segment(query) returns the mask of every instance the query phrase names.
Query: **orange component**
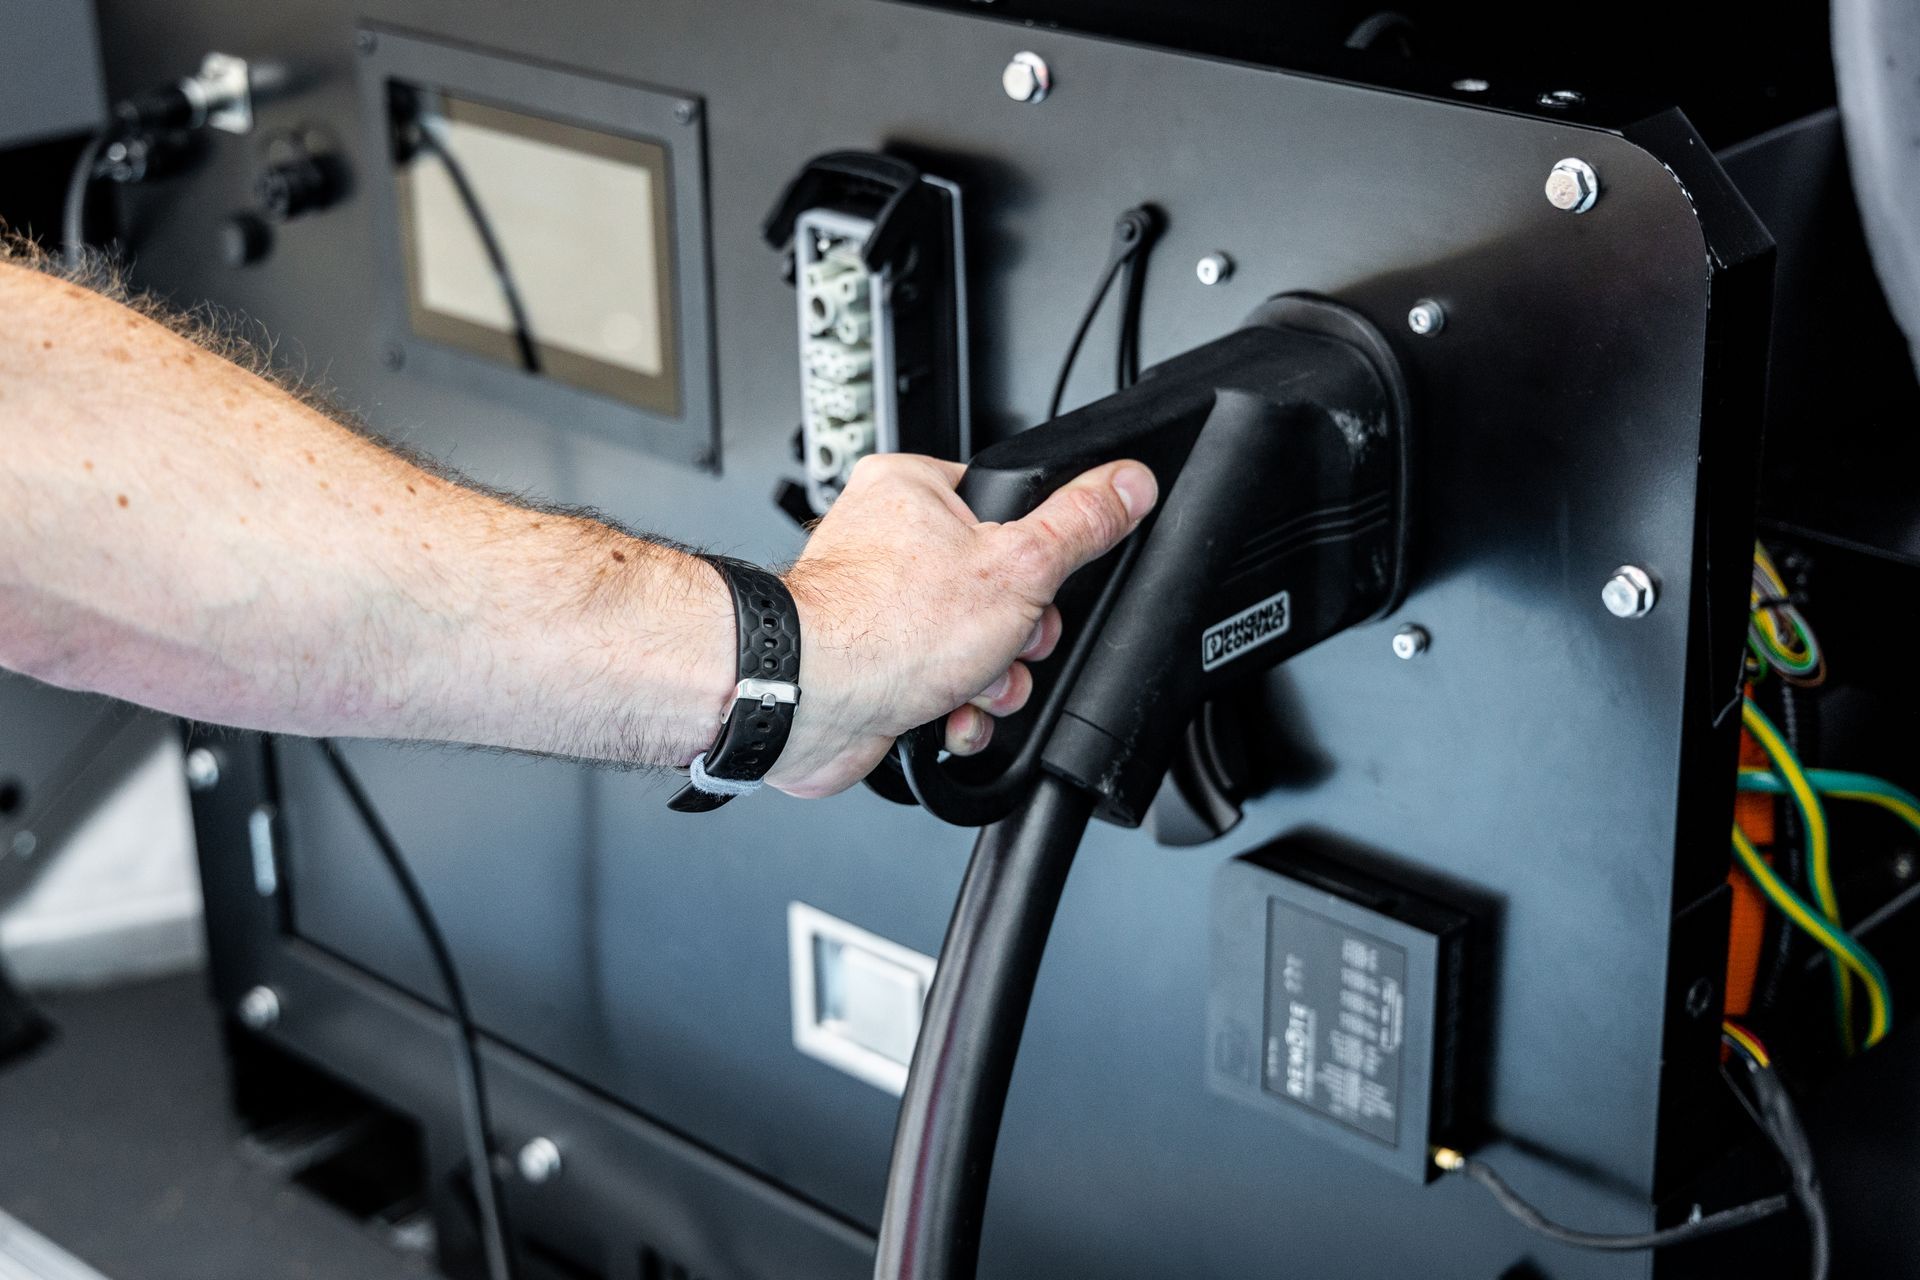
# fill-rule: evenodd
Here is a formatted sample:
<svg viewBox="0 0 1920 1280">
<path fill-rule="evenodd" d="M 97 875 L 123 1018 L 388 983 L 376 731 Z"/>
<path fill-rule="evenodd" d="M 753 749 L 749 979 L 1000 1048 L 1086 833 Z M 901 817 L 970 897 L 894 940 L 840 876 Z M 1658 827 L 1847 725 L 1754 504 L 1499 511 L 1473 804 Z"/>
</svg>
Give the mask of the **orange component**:
<svg viewBox="0 0 1920 1280">
<path fill-rule="evenodd" d="M 1727 1017 L 1740 1018 L 1750 1011 L 1766 929 L 1767 901 L 1745 873 L 1730 868 L 1728 876 L 1732 897 L 1724 1008 Z M 1776 814 L 1774 797 L 1762 793 L 1742 792 L 1736 794 L 1735 819 L 1759 851 L 1771 861 L 1770 848 L 1776 837 Z M 1742 731 L 1739 758 L 1740 767 L 1768 767 L 1765 752 L 1751 736 Z"/>
</svg>

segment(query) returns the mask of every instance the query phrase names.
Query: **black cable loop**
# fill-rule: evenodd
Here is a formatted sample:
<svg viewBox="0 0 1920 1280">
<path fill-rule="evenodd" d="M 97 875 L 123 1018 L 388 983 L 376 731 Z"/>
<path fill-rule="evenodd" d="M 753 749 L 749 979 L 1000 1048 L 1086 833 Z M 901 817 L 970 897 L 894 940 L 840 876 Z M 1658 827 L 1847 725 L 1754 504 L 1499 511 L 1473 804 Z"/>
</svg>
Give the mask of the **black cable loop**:
<svg viewBox="0 0 1920 1280">
<path fill-rule="evenodd" d="M 453 956 L 422 889 L 381 817 L 332 739 L 318 739 L 317 744 L 390 871 L 428 949 L 456 1029 L 455 1069 L 462 1114 L 462 1136 L 466 1143 L 482 1243 L 490 1280 L 516 1280 L 503 1186 L 493 1159 L 491 1118 L 483 1080 L 477 1030 Z"/>
</svg>

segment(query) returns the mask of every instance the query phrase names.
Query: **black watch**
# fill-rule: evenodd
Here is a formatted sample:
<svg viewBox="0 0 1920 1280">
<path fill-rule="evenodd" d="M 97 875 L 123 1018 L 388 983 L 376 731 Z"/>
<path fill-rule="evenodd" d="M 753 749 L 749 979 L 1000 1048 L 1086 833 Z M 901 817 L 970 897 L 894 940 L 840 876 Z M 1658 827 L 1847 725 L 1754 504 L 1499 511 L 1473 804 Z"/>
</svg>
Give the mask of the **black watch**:
<svg viewBox="0 0 1920 1280">
<path fill-rule="evenodd" d="M 692 763 L 689 782 L 669 800 L 670 809 L 681 812 L 709 812 L 756 788 L 779 757 L 789 737 L 800 692 L 798 682 L 801 654 L 799 618 L 791 594 L 777 575 L 742 561 L 724 557 L 705 557 L 727 584 L 733 597 L 739 646 L 736 688 L 731 706 L 713 743 Z"/>
</svg>

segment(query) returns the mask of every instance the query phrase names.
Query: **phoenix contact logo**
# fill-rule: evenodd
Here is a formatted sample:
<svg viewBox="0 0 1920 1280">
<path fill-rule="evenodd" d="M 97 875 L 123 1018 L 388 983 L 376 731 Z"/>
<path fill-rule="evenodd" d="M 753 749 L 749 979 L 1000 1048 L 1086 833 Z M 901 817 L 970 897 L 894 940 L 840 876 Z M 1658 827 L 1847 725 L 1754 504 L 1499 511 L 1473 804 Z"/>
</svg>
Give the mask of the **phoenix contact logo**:
<svg viewBox="0 0 1920 1280">
<path fill-rule="evenodd" d="M 1211 671 L 1283 634 L 1289 629 L 1291 621 L 1289 592 L 1284 590 L 1208 628 L 1202 635 L 1202 670 Z"/>
</svg>

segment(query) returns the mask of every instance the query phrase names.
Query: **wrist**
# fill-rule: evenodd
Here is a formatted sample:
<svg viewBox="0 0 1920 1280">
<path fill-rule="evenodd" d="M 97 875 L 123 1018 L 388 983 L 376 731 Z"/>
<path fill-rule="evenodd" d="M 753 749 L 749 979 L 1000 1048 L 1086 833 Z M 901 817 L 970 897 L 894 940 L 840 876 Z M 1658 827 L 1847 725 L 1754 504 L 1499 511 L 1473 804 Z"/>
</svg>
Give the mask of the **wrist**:
<svg viewBox="0 0 1920 1280">
<path fill-rule="evenodd" d="M 843 652 L 835 637 L 833 624 L 834 610 L 802 565 L 796 565 L 781 576 L 793 600 L 800 624 L 802 647 L 799 682 L 803 692 L 803 702 L 795 717 L 795 738 L 813 741 L 830 725 L 836 732 L 857 729 L 858 711 L 848 702 L 853 683 L 845 679 L 838 667 Z"/>
<path fill-rule="evenodd" d="M 666 576 L 670 605 L 661 612 L 673 621 L 650 647 L 649 665 L 679 663 L 659 689 L 663 762 L 681 768 L 707 748 L 730 710 L 738 677 L 737 621 L 730 591 L 713 566 L 695 555 L 659 548 L 674 561 Z"/>
</svg>

